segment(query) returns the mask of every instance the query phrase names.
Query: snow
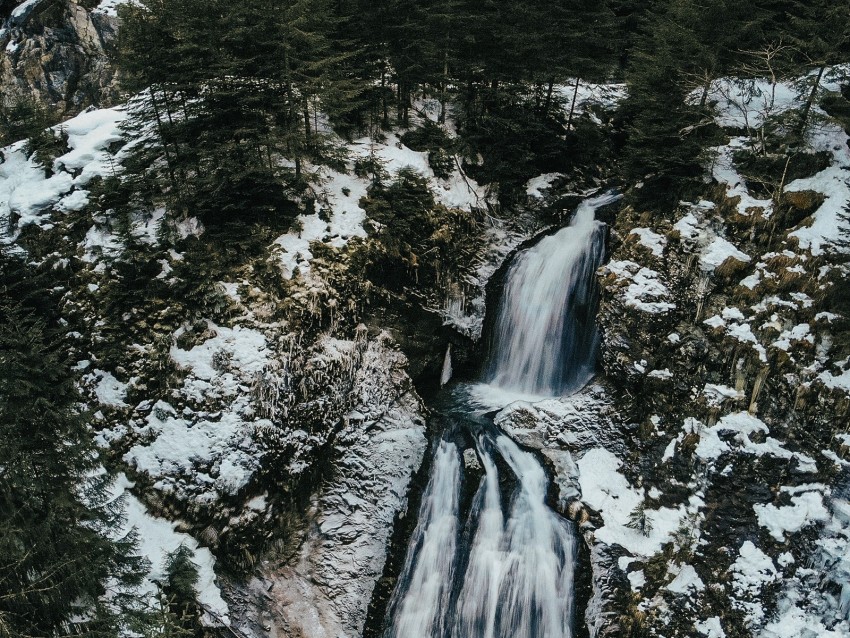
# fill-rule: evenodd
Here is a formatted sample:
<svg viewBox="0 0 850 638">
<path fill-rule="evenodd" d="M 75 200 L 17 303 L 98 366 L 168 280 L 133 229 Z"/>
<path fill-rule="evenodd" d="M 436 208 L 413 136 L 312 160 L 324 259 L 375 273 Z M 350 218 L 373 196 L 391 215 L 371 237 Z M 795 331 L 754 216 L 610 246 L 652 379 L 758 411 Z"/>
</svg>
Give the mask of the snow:
<svg viewBox="0 0 850 638">
<path fill-rule="evenodd" d="M 641 244 L 649 249 L 655 257 L 660 257 L 663 255 L 663 251 L 666 244 L 666 238 L 648 228 L 633 228 L 630 234 L 637 235 Z"/>
<path fill-rule="evenodd" d="M 659 369 L 651 371 L 647 376 L 653 378 L 664 380 L 672 379 L 673 375 L 669 370 L 665 368 L 666 369 Z"/>
<path fill-rule="evenodd" d="M 843 390 L 850 393 L 850 368 L 838 375 L 834 375 L 826 371 L 823 372 L 817 377 L 823 384 L 832 389 Z"/>
<path fill-rule="evenodd" d="M 359 418 L 349 420 L 335 441 L 335 467 L 315 498 L 308 516 L 308 530 L 293 560 L 283 566 L 274 565 L 265 570 L 257 589 L 263 605 L 293 634 L 314 637 L 354 638 L 361 635 L 375 584 L 382 575 L 395 518 L 406 513 L 408 486 L 413 474 L 420 465 L 427 445 L 425 422 L 420 413 L 422 407 L 415 393 L 405 393 L 390 400 L 409 381 L 404 370 L 406 361 L 401 353 L 389 348 L 385 336 L 369 343 L 363 354 L 364 360 L 353 387 L 354 394 L 362 399 L 354 408 Z M 354 342 L 337 341 L 337 347 L 354 349 Z"/>
<path fill-rule="evenodd" d="M 701 255 L 700 262 L 703 269 L 707 271 L 712 271 L 730 259 L 745 263 L 751 261 L 750 257 L 738 249 L 726 239 L 718 236 L 714 238 Z"/>
<path fill-rule="evenodd" d="M 612 261 L 603 267 L 603 271 L 615 275 L 617 279 L 630 282 L 623 292 L 623 297 L 625 305 L 650 314 L 659 314 L 668 312 L 677 306 L 665 300 L 669 298 L 670 293 L 667 287 L 660 279 L 660 274 L 632 261 Z"/>
<path fill-rule="evenodd" d="M 698 238 L 700 233 L 700 228 L 699 221 L 693 212 L 688 212 L 674 224 L 673 229 L 679 232 L 680 236 L 688 240 L 694 240 Z"/>
<path fill-rule="evenodd" d="M 88 110 L 58 126 L 69 136 L 67 143 L 71 150 L 54 161 L 54 169 L 70 172 L 80 171 L 73 181 L 78 185 L 85 185 L 95 176 L 110 176 L 116 174 L 116 164 L 107 150 L 108 146 L 115 142 L 120 142 L 125 139 L 120 127 L 126 118 L 126 113 L 122 107 L 109 109 Z"/>
<path fill-rule="evenodd" d="M 712 176 L 721 184 L 726 185 L 726 196 L 731 199 L 739 198 L 736 208 L 739 215 L 749 216 L 753 210 L 760 210 L 763 217 L 767 218 L 771 216 L 773 209 L 773 202 L 769 199 L 759 199 L 750 195 L 743 177 L 735 170 L 733 157 L 734 153 L 748 146 L 748 137 L 736 137 L 731 139 L 728 145 L 717 147 L 713 149 L 716 154 L 712 169 Z"/>
<path fill-rule="evenodd" d="M 194 538 L 187 534 L 177 531 L 175 523 L 150 515 L 143 503 L 136 498 L 129 490 L 134 484 L 129 481 L 124 474 L 120 474 L 112 487 L 112 499 L 124 498 L 126 518 L 122 535 L 134 528 L 138 535 L 137 555 L 147 558 L 151 564 L 151 570 L 146 576 L 141 586 L 143 592 L 152 594 L 156 592 L 155 582 L 165 580 L 165 563 L 166 555 L 173 552 L 182 544 L 194 552 L 192 560 L 198 568 L 198 581 L 195 586 L 199 602 L 207 609 L 213 612 L 218 618 L 211 618 L 206 614 L 205 623 L 209 625 L 218 625 L 219 621 L 229 625 L 228 615 L 229 611 L 216 584 L 215 559 L 209 549 L 200 546 Z"/>
<path fill-rule="evenodd" d="M 221 367 L 221 363 L 216 364 L 215 359 L 228 362 L 228 367 L 238 369 L 241 375 L 250 375 L 262 371 L 269 361 L 267 341 L 263 334 L 255 330 L 239 326 L 232 328 L 220 327 L 208 321 L 208 328 L 215 333 L 213 337 L 187 351 L 173 345 L 169 356 L 180 366 L 189 369 L 194 377 L 208 382 L 218 376 L 226 376 L 226 371 L 216 370 L 216 366 Z M 177 331 L 174 338 L 179 338 L 181 331 Z"/>
<path fill-rule="evenodd" d="M 20 4 L 11 12 L 10 17 L 14 19 L 22 17 L 43 0 L 27 0 Z"/>
<path fill-rule="evenodd" d="M 250 388 L 257 375 L 263 373 L 270 364 L 270 353 L 265 336 L 258 331 L 240 326 L 222 327 L 209 322 L 207 326 L 212 336 L 187 351 L 172 345 L 170 356 L 187 374 L 177 396 L 190 402 L 180 414 L 167 402 L 159 400 L 142 423 L 135 425 L 136 436 L 141 437 L 125 454 L 123 459 L 138 471 L 146 473 L 155 481 L 157 489 L 175 493 L 182 498 L 193 498 L 200 502 L 212 503 L 222 495 L 236 494 L 248 484 L 261 462 L 252 434 L 256 428 L 271 425 L 268 421 L 255 417 Z M 195 411 L 191 406 L 201 409 L 216 405 L 218 412 Z M 182 328 L 174 334 L 175 341 L 184 333 Z"/>
<path fill-rule="evenodd" d="M 254 458 L 244 442 L 250 433 L 249 425 L 236 412 L 223 412 L 217 420 L 203 418 L 196 420 L 177 417 L 175 409 L 163 401 L 158 401 L 147 418 L 145 425 L 140 431 L 145 437 L 154 437 L 149 442 L 135 445 L 123 456 L 123 460 L 139 471 L 159 480 L 163 489 L 186 489 L 179 485 L 185 476 L 191 476 L 193 480 L 207 483 L 222 494 L 235 494 L 246 484 L 257 467 L 259 459 Z"/>
<path fill-rule="evenodd" d="M 793 605 L 789 605 L 777 618 L 767 623 L 760 634 L 760 638 L 846 638 L 850 633 L 850 625 L 844 622 L 834 629 L 829 629 L 825 626 L 820 618 L 816 618 Z"/>
<path fill-rule="evenodd" d="M 93 225 L 89 230 L 81 243 L 84 253 L 83 260 L 89 262 L 93 262 L 97 261 L 99 256 L 114 257 L 124 248 L 119 238 L 109 230 L 102 228 L 97 225 Z"/>
<path fill-rule="evenodd" d="M 721 310 L 721 315 L 724 320 L 731 321 L 740 321 L 742 322 L 746 320 L 746 318 L 742 311 L 738 308 L 734 307 L 728 307 Z"/>
<path fill-rule="evenodd" d="M 812 144 L 816 150 L 828 151 L 832 156 L 832 164 L 812 177 L 795 180 L 786 187 L 786 192 L 812 190 L 825 195 L 826 199 L 812 216 L 812 223 L 790 233 L 789 237 L 796 238 L 800 248 L 810 250 L 813 255 L 821 255 L 835 240 L 849 232 L 848 223 L 843 217 L 847 203 L 850 199 L 850 148 L 848 148 L 848 136 L 840 126 L 833 122 L 819 124 L 813 135 Z"/>
<path fill-rule="evenodd" d="M 548 190 L 554 181 L 563 176 L 563 173 L 546 173 L 533 178 L 528 181 L 526 187 L 526 194 L 530 197 L 538 199 L 542 199 L 544 196 L 544 191 Z"/>
<path fill-rule="evenodd" d="M 100 4 L 93 10 L 93 13 L 99 13 L 113 17 L 117 17 L 118 9 L 120 5 L 133 1 L 131 0 L 101 0 Z"/>
<path fill-rule="evenodd" d="M 594 448 L 587 451 L 577 463 L 583 501 L 602 515 L 605 525 L 595 531 L 595 538 L 609 545 L 619 544 L 635 555 L 650 556 L 660 551 L 661 547 L 678 528 L 684 513 L 684 507 L 674 509 L 663 507 L 656 510 L 646 509 L 645 514 L 650 528 L 647 535 L 628 527 L 629 517 L 645 499 L 644 491 L 632 487 L 619 471 L 622 463 L 614 454 L 603 448 Z"/>
<path fill-rule="evenodd" d="M 740 548 L 738 557 L 731 567 L 733 588 L 739 599 L 736 603 L 744 612 L 747 621 L 752 624 L 761 622 L 764 618 L 764 611 L 759 601 L 763 587 L 777 580 L 779 576 L 777 569 L 770 557 L 748 540 Z"/>
<path fill-rule="evenodd" d="M 666 586 L 667 590 L 673 593 L 682 595 L 704 590 L 705 584 L 691 565 L 684 565 L 671 583 Z"/>
<path fill-rule="evenodd" d="M 260 512 L 264 512 L 267 508 L 268 505 L 267 500 L 267 494 L 263 494 L 253 498 L 246 502 L 245 507 L 248 509 Z"/>
<path fill-rule="evenodd" d="M 342 173 L 326 167 L 316 167 L 320 184 L 315 188 L 317 196 L 316 208 L 328 208 L 330 222 L 320 219 L 318 210 L 313 214 L 303 214 L 298 217 L 302 229 L 284 234 L 275 241 L 282 273 L 285 278 L 291 278 L 297 269 L 304 274 L 309 273 L 311 257 L 310 242 L 319 241 L 340 248 L 346 245 L 351 238 L 367 236 L 363 225 L 366 219 L 365 212 L 358 203 L 366 194 L 371 180 L 350 174 Z M 403 168 L 410 168 L 426 178 L 437 202 L 451 208 L 469 209 L 482 206 L 485 199 L 482 189 L 456 166 L 447 180 L 436 178 L 428 163 L 428 153 L 414 151 L 405 146 L 395 134 L 389 134 L 383 142 L 376 142 L 367 137 L 355 141 L 346 147 L 353 166 L 357 159 L 367 159 L 373 154 L 392 178 Z"/>
<path fill-rule="evenodd" d="M 785 534 L 794 534 L 809 525 L 827 520 L 830 515 L 824 505 L 822 494 L 816 491 L 808 491 L 791 497 L 791 505 L 778 507 L 772 504 L 755 504 L 754 508 L 760 526 L 767 528 L 770 533 L 777 542 L 785 542 Z"/>
<path fill-rule="evenodd" d="M 811 130 L 809 142 L 812 150 L 828 152 L 832 157 L 831 165 L 814 176 L 795 180 L 784 187 L 785 192 L 814 191 L 826 196 L 825 201 L 813 215 L 809 224 L 791 232 L 788 236 L 796 239 L 800 248 L 819 256 L 840 234 L 848 232 L 847 222 L 842 220 L 842 212 L 850 196 L 850 151 L 847 144 L 848 137 L 842 127 L 833 121 L 823 121 Z M 782 82 L 775 85 L 764 79 L 740 80 L 725 78 L 713 83 L 709 98 L 717 102 L 718 122 L 721 126 L 754 129 L 763 125 L 767 118 L 788 110 L 799 104 L 799 91 L 794 82 Z M 770 199 L 761 200 L 749 195 L 745 181 L 734 167 L 733 155 L 736 151 L 750 148 L 750 139 L 746 136 L 732 137 L 729 144 L 715 148 L 716 158 L 712 167 L 712 174 L 719 183 L 726 185 L 726 193 L 729 198 L 738 197 L 737 212 L 742 215 L 749 215 L 753 209 L 760 209 L 765 218 L 772 214 L 773 204 Z M 823 87 L 832 90 L 836 87 L 825 75 L 821 83 Z M 822 111 L 815 105 L 814 112 L 823 115 Z M 754 284 L 749 279 L 747 285 Z"/>
<path fill-rule="evenodd" d="M 742 324 L 734 324 L 727 327 L 726 334 L 742 343 L 750 344 L 758 354 L 760 359 L 763 363 L 767 363 L 767 357 L 765 348 L 760 343 L 754 334 L 750 325 L 746 323 Z"/>
<path fill-rule="evenodd" d="M 745 286 L 751 290 L 753 290 L 758 286 L 761 281 L 761 274 L 757 271 L 747 276 L 742 281 L 741 279 L 740 285 Z"/>
<path fill-rule="evenodd" d="M 44 226 L 50 222 L 49 209 L 55 206 L 61 212 L 80 210 L 87 202 L 88 192 L 82 188 L 96 176 L 108 176 L 120 171 L 120 163 L 112 158 L 107 149 L 112 143 L 124 140 L 119 126 L 127 116 L 122 106 L 109 109 L 89 110 L 53 128 L 54 132 L 61 128 L 68 136 L 69 152 L 57 158 L 53 163 L 54 174 L 47 178 L 43 167 L 25 155 L 25 142 L 18 142 L 1 150 L 6 159 L 0 166 L 0 223 L 6 230 L 7 237 L 0 236 L 0 243 L 11 243 L 17 235 L 12 231 L 29 224 Z M 12 214 L 19 217 L 17 224 L 11 224 Z"/>
<path fill-rule="evenodd" d="M 708 638 L 726 638 L 726 635 L 721 625 L 720 618 L 715 616 L 699 621 L 695 623 L 695 627 L 701 636 Z"/>
<path fill-rule="evenodd" d="M 706 398 L 709 406 L 718 407 L 728 400 L 741 400 L 745 398 L 743 392 L 727 386 L 715 384 L 707 383 L 703 390 L 703 394 Z"/>
<path fill-rule="evenodd" d="M 617 107 L 627 94 L 627 88 L 625 84 L 609 83 L 603 84 L 589 83 L 579 79 L 578 91 L 576 92 L 576 80 L 572 79 L 569 83 L 556 85 L 554 89 L 553 94 L 559 97 L 564 104 L 571 105 L 575 94 L 575 115 L 587 112 L 589 106 L 598 106 L 604 109 L 609 110 Z"/>
<path fill-rule="evenodd" d="M 646 579 L 645 575 L 644 570 L 637 570 L 637 571 L 628 572 L 627 576 L 632 590 L 636 591 L 642 588 L 646 583 Z"/>
<path fill-rule="evenodd" d="M 714 427 L 708 428 L 694 418 L 685 418 L 684 431 L 698 434 L 700 438 L 694 453 L 704 461 L 711 463 L 719 459 L 721 455 L 733 451 L 733 446 L 741 452 L 758 456 L 767 455 L 787 460 L 796 459 L 802 471 L 816 471 L 816 465 L 813 459 L 800 453 L 791 452 L 782 446 L 781 442 L 769 436 L 769 428 L 758 418 L 746 412 L 738 412 L 723 416 Z M 751 437 L 757 433 L 766 437 L 763 443 L 755 443 Z"/>
<path fill-rule="evenodd" d="M 805 342 L 811 345 L 814 345 L 814 336 L 810 331 L 810 324 L 806 323 L 801 323 L 788 330 L 783 331 L 779 337 L 772 345 L 784 351 L 788 351 L 794 342 Z"/>
<path fill-rule="evenodd" d="M 94 392 L 97 399 L 101 404 L 116 407 L 126 407 L 125 401 L 127 389 L 127 384 L 118 381 L 111 373 L 100 370 L 94 370 L 87 378 L 91 381 L 97 380 L 94 388 Z"/>
<path fill-rule="evenodd" d="M 731 78 L 721 78 L 712 83 L 708 97 L 709 101 L 715 102 L 718 115 L 717 122 L 721 127 L 736 128 L 757 128 L 763 125 L 767 118 L 793 108 L 797 103 L 800 91 L 790 82 L 779 82 L 775 84 L 764 78 L 745 79 Z M 692 98 L 696 97 L 702 91 L 696 91 Z"/>
<path fill-rule="evenodd" d="M 56 209 L 64 213 L 80 211 L 89 203 L 88 192 L 84 190 L 75 190 L 63 197 L 56 205 Z"/>
</svg>

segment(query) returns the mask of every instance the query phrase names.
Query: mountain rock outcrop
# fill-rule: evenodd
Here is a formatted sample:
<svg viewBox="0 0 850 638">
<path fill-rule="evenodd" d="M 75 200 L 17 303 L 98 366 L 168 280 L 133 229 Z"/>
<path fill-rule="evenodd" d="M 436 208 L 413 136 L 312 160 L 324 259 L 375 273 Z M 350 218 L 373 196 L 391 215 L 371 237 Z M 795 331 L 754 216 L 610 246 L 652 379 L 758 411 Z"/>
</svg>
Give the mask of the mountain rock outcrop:
<svg viewBox="0 0 850 638">
<path fill-rule="evenodd" d="M 109 106 L 117 100 L 116 70 L 113 61 L 118 22 L 113 10 L 74 0 L 28 0 L 15 6 L 9 1 L 0 5 L 0 83 L 3 87 L 3 101 L 8 104 L 21 99 L 31 100 L 43 106 L 56 117 L 72 115 L 91 105 Z"/>
</svg>

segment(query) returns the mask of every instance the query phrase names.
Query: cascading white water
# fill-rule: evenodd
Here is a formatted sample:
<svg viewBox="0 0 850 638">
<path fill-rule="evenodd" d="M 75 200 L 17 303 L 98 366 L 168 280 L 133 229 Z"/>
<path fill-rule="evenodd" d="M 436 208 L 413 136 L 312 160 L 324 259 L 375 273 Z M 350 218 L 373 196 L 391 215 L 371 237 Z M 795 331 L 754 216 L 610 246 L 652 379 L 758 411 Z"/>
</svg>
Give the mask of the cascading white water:
<svg viewBox="0 0 850 638">
<path fill-rule="evenodd" d="M 441 440 L 434 457 L 434 469 L 424 495 L 417 525 L 409 546 L 404 569 L 400 581 L 407 585 L 402 597 L 398 589 L 390 606 L 395 608 L 390 636 L 410 638 L 442 636 L 445 616 L 453 583 L 456 544 L 458 539 L 460 472 L 460 458 L 456 446 Z"/>
<path fill-rule="evenodd" d="M 517 257 L 508 272 L 504 291 L 497 315 L 491 355 L 486 376 L 489 383 L 511 391 L 535 395 L 558 396 L 577 390 L 587 382 L 594 372 L 594 356 L 598 339 L 594 316 L 595 286 L 594 273 L 604 257 L 604 225 L 594 219 L 595 211 L 619 197 L 610 194 L 586 200 L 580 204 L 570 225 L 554 234 L 546 237 Z"/>
<path fill-rule="evenodd" d="M 545 505 L 549 478 L 533 453 L 525 451 L 490 425 L 477 435 L 476 450 L 485 471 L 471 504 L 465 526 L 461 525 L 460 495 L 464 479 L 457 445 L 443 438 L 435 449 L 432 473 L 420 507 L 418 523 L 409 545 L 403 569 L 390 602 L 384 638 L 572 638 L 574 560 L 576 547 L 572 523 L 558 516 Z M 617 199 L 610 195 L 588 200 L 579 207 L 572 224 L 519 256 L 511 268 L 497 320 L 496 343 L 489 370 L 489 382 L 504 388 L 529 394 L 557 395 L 580 388 L 593 374 L 596 343 L 594 274 L 603 257 L 603 226 L 593 220 L 596 209 Z M 514 481 L 502 474 L 505 464 Z M 506 483 L 513 485 L 509 494 L 504 493 Z"/>
<path fill-rule="evenodd" d="M 471 514 L 478 522 L 460 595 L 457 602 L 452 638 L 480 637 L 485 638 L 567 638 L 571 637 L 573 572 L 575 545 L 571 524 L 555 514 L 544 504 L 549 479 L 532 453 L 523 451 L 505 435 L 496 437 L 495 447 L 519 481 L 504 516 L 500 500 L 498 471 L 486 440 L 479 440 L 478 447 L 486 472 Z"/>
<path fill-rule="evenodd" d="M 460 529 L 457 497 L 460 482 L 459 453 L 455 444 L 442 440 L 435 454 L 433 471 L 420 511 L 420 518 L 409 547 L 404 570 L 390 605 L 392 623 L 385 634 L 386 638 L 571 638 L 572 591 L 575 544 L 571 523 L 554 514 L 545 504 L 548 478 L 533 454 L 522 450 L 504 434 L 494 437 L 481 435 L 476 446 L 485 471 L 469 514 L 469 525 L 474 531 L 465 562 L 459 552 Z M 513 492 L 503 505 L 496 454 L 506 462 L 517 481 Z"/>
</svg>

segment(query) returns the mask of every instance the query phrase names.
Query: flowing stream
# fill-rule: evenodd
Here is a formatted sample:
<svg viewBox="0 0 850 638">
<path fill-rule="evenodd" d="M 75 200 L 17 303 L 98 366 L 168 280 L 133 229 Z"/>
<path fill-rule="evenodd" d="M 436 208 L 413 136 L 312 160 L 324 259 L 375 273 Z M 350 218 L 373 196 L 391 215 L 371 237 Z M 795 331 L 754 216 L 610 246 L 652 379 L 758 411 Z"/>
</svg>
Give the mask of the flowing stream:
<svg viewBox="0 0 850 638">
<path fill-rule="evenodd" d="M 536 455 L 521 448 L 486 420 L 455 418 L 454 431 L 465 427 L 482 470 L 467 512 L 462 506 L 466 475 L 457 433 L 448 432 L 436 445 L 430 479 L 424 493 L 415 528 L 407 550 L 404 566 L 390 601 L 384 638 L 570 638 L 573 634 L 573 578 L 576 543 L 573 525 L 545 505 L 549 480 Z M 609 195 L 587 200 L 579 206 L 571 224 L 517 256 L 509 269 L 496 323 L 494 347 L 483 380 L 501 390 L 540 396 L 561 396 L 579 389 L 593 376 L 598 338 L 595 323 L 595 273 L 604 255 L 604 225 L 594 219 L 596 209 L 617 198 Z M 464 406 L 454 405 L 454 412 L 463 412 Z"/>
</svg>

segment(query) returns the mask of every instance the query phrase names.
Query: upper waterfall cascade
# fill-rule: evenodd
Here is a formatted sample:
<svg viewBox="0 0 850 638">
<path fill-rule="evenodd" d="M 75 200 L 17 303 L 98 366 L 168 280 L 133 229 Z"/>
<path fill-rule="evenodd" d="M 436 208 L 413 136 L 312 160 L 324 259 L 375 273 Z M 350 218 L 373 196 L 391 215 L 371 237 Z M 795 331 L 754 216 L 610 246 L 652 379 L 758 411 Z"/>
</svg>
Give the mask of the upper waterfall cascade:
<svg viewBox="0 0 850 638">
<path fill-rule="evenodd" d="M 497 316 L 493 350 L 485 378 L 490 383 L 508 390 L 527 394 L 553 396 L 564 395 L 581 388 L 594 373 L 598 336 L 595 320 L 596 284 L 594 274 L 604 258 L 604 225 L 594 219 L 595 211 L 602 206 L 616 200 L 618 196 L 609 194 L 587 200 L 579 206 L 570 225 L 543 239 L 517 257 L 510 268 Z"/>
<path fill-rule="evenodd" d="M 384 638 L 571 638 L 573 621 L 573 580 L 576 546 L 573 523 L 555 514 L 545 503 L 550 480 L 537 458 L 490 425 L 475 429 L 475 451 L 484 471 L 464 519 L 461 497 L 466 476 L 461 461 L 461 449 L 447 436 L 435 448 L 432 472 L 420 506 L 418 522 L 409 543 L 403 568 L 390 601 Z M 538 395 L 563 395 L 578 389 L 593 375 L 598 337 L 595 325 L 595 272 L 604 254 L 604 225 L 594 220 L 596 209 L 617 199 L 608 195 L 587 200 L 579 207 L 570 226 L 546 238 L 518 256 L 511 267 L 497 318 L 496 343 L 486 374 L 487 382 L 507 390 Z"/>
</svg>

